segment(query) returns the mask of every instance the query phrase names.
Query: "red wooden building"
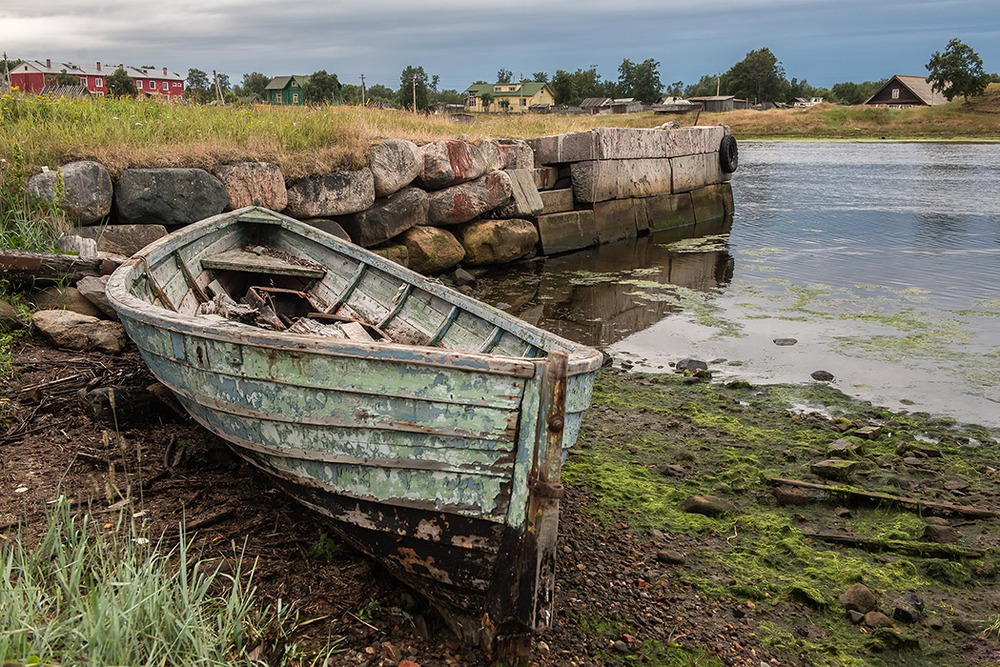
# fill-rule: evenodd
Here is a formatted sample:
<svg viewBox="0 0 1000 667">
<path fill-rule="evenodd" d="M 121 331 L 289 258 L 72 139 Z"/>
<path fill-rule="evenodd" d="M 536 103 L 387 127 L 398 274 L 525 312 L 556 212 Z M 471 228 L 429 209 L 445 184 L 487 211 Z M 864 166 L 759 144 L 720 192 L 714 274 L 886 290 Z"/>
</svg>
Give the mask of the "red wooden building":
<svg viewBox="0 0 1000 667">
<path fill-rule="evenodd" d="M 85 85 L 90 93 L 102 96 L 107 94 L 106 77 L 118 69 L 124 69 L 136 86 L 139 95 L 160 99 L 171 100 L 182 99 L 184 95 L 184 78 L 166 68 L 139 68 L 121 65 L 114 67 L 103 66 L 99 61 L 93 66 L 68 63 L 54 63 L 50 58 L 43 61 L 25 61 L 10 70 L 10 84 L 22 92 L 38 93 L 47 85 L 55 84 L 57 75 L 65 73 L 76 78 L 79 84 Z"/>
</svg>

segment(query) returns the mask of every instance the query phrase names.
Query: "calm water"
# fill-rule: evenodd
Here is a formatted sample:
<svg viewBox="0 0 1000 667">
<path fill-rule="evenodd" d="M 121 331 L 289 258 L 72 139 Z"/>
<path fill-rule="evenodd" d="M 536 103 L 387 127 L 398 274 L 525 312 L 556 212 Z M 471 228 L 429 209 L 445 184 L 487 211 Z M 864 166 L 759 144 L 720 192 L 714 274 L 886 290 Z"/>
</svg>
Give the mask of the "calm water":
<svg viewBox="0 0 1000 667">
<path fill-rule="evenodd" d="M 690 356 L 710 361 L 724 379 L 743 378 L 757 382 L 811 382 L 810 373 L 823 368 L 836 376 L 834 384 L 846 392 L 896 409 L 923 410 L 990 425 L 1000 425 L 1000 151 L 999 145 L 906 143 L 741 142 L 740 166 L 732 181 L 737 210 L 731 225 L 720 223 L 535 261 L 518 273 L 493 273 L 482 280 L 482 295 L 518 315 L 575 340 L 609 349 L 619 363 L 627 361 L 644 371 L 669 370 L 668 363 Z M 794 346 L 775 346 L 774 338 L 795 338 Z"/>
</svg>

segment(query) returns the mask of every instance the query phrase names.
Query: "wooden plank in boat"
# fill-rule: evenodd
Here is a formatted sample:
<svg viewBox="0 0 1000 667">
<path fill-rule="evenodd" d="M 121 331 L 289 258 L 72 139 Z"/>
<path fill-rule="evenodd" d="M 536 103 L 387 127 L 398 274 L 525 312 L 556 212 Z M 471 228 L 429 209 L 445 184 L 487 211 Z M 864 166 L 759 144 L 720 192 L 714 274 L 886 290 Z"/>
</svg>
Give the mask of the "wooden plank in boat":
<svg viewBox="0 0 1000 667">
<path fill-rule="evenodd" d="M 220 270 L 230 270 L 292 276 L 308 278 L 322 278 L 326 272 L 323 268 L 316 266 L 297 264 L 275 256 L 258 254 L 241 250 L 232 250 L 201 258 L 202 268 Z"/>
</svg>

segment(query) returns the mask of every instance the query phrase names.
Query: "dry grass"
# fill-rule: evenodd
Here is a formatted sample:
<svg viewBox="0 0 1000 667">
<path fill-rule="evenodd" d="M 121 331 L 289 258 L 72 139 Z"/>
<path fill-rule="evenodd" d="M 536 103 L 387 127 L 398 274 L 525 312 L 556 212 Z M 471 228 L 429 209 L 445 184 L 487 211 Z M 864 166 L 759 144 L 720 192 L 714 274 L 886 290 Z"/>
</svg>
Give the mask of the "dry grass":
<svg viewBox="0 0 1000 667">
<path fill-rule="evenodd" d="M 1000 85 L 992 85 L 985 96 L 965 105 L 961 100 L 937 107 L 902 110 L 822 105 L 806 109 L 783 109 L 661 116 L 650 113 L 598 116 L 533 115 L 427 116 L 392 110 L 372 110 L 350 106 L 313 108 L 254 106 L 199 107 L 123 99 L 60 100 L 16 94 L 0 96 L 0 158 L 19 160 L 22 171 L 32 173 L 44 165 L 55 167 L 72 159 L 97 159 L 116 174 L 129 167 L 197 166 L 209 170 L 219 164 L 247 160 L 269 161 L 278 164 L 290 180 L 363 165 L 369 146 L 384 138 L 401 138 L 423 143 L 443 138 L 463 138 L 474 142 L 489 138 L 526 138 L 591 129 L 596 126 L 653 127 L 672 119 L 683 125 L 729 125 L 739 138 L 1000 139 Z"/>
</svg>

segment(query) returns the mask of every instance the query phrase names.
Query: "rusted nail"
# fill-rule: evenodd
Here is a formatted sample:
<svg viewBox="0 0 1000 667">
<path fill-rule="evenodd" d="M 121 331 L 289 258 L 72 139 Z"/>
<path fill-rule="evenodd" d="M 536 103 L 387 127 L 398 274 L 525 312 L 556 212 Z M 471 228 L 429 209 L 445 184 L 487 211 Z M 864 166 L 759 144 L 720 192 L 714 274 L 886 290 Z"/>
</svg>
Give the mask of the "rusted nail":
<svg viewBox="0 0 1000 667">
<path fill-rule="evenodd" d="M 550 431 L 557 432 L 563 430 L 564 426 L 564 419 L 560 416 L 552 416 L 549 420 L 548 426 Z"/>
</svg>

